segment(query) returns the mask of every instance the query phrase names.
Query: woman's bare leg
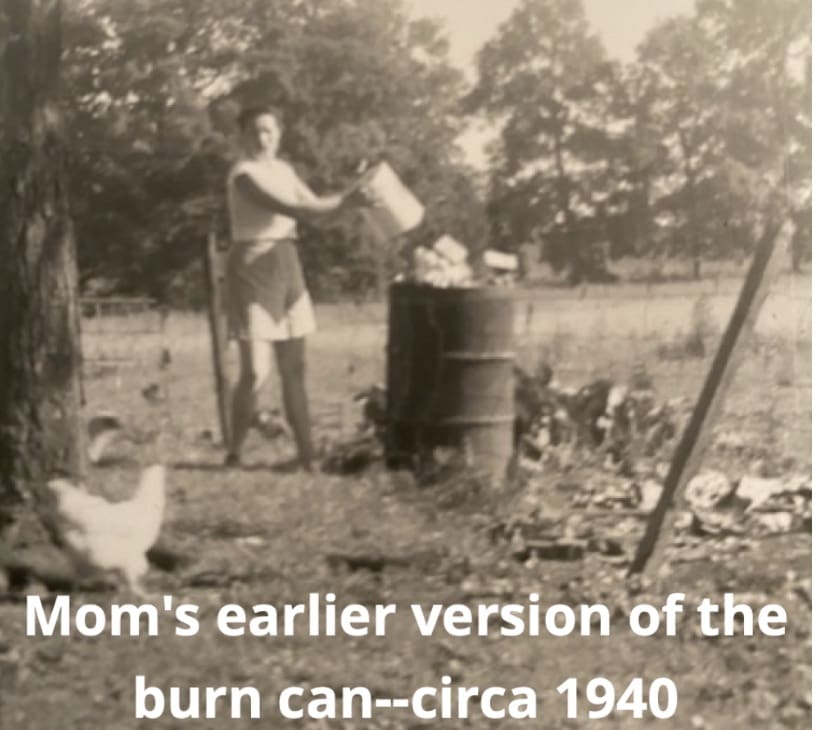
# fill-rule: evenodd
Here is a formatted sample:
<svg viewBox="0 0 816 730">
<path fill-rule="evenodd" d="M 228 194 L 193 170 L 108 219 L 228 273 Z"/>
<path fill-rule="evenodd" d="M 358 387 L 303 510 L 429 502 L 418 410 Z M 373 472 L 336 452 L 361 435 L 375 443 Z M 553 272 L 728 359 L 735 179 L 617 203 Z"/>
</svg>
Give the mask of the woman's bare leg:
<svg viewBox="0 0 816 730">
<path fill-rule="evenodd" d="M 240 376 L 233 393 L 229 449 L 228 458 L 238 461 L 241 450 L 255 413 L 259 393 L 267 380 L 271 369 L 271 348 L 269 342 L 258 340 L 239 340 Z"/>
<path fill-rule="evenodd" d="M 295 437 L 300 465 L 307 470 L 312 471 L 313 450 L 311 438 L 311 426 L 305 378 L 306 373 L 305 354 L 305 338 L 275 342 L 276 358 L 281 380 L 283 402 L 285 415 Z"/>
</svg>

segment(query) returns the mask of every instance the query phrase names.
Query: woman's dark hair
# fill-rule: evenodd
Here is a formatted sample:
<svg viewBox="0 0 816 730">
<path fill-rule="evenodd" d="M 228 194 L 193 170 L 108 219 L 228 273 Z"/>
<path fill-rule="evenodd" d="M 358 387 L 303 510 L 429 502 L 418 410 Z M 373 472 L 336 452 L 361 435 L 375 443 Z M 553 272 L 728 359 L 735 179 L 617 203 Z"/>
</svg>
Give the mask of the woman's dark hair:
<svg viewBox="0 0 816 730">
<path fill-rule="evenodd" d="M 240 112 L 237 118 L 237 122 L 239 127 L 242 132 L 247 130 L 250 125 L 258 118 L 265 115 L 270 115 L 275 118 L 282 133 L 283 130 L 283 118 L 280 110 L 270 105 L 258 105 L 245 108 Z"/>
</svg>

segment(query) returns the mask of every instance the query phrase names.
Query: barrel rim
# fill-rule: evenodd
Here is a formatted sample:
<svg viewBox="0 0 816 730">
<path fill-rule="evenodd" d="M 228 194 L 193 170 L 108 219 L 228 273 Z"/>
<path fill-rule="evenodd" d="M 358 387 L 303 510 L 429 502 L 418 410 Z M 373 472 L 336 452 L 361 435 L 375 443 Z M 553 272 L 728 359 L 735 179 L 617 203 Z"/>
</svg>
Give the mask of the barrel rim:
<svg viewBox="0 0 816 730">
<path fill-rule="evenodd" d="M 481 351 L 443 350 L 440 356 L 442 360 L 456 360 L 468 362 L 493 361 L 515 361 L 515 351 Z"/>
<path fill-rule="evenodd" d="M 500 415 L 470 416 L 452 416 L 431 420 L 419 420 L 400 418 L 390 418 L 389 423 L 395 426 L 403 425 L 413 427 L 436 428 L 448 426 L 478 426 L 482 425 L 487 426 L 499 425 L 515 422 L 516 414 L 502 414 Z"/>
<path fill-rule="evenodd" d="M 413 295 L 426 301 L 428 297 L 442 299 L 466 299 L 510 301 L 516 301 L 515 290 L 506 287 L 488 286 L 460 287 L 453 286 L 449 287 L 437 287 L 427 284 L 412 282 L 393 282 L 389 288 L 392 295 L 397 293 L 401 294 L 401 301 L 411 301 Z"/>
<path fill-rule="evenodd" d="M 516 357 L 516 350 L 491 350 L 481 351 L 459 350 L 442 350 L 439 357 L 443 360 L 458 360 L 467 362 L 492 361 L 515 361 Z M 388 342 L 384 348 L 387 353 L 398 354 L 404 352 L 404 348 L 398 343 Z"/>
</svg>

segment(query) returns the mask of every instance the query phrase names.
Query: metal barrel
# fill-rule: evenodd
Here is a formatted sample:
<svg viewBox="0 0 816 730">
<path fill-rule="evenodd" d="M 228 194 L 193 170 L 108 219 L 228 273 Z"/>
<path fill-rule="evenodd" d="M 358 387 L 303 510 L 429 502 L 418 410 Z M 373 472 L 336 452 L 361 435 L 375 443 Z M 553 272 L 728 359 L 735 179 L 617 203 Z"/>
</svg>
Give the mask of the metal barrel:
<svg viewBox="0 0 816 730">
<path fill-rule="evenodd" d="M 387 362 L 387 459 L 392 466 L 414 463 L 415 459 L 436 446 L 452 446 L 466 449 L 467 458 L 497 481 L 503 479 L 513 454 L 514 397 L 513 384 L 514 346 L 514 306 L 512 290 L 497 288 L 436 288 L 399 282 L 390 287 Z"/>
</svg>

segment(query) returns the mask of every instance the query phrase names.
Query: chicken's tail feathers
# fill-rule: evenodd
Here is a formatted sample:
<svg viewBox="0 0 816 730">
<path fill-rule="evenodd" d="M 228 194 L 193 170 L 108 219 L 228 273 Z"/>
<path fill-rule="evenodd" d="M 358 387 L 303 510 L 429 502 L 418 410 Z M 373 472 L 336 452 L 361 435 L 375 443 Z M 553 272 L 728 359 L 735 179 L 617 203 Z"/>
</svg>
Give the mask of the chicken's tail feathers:
<svg viewBox="0 0 816 730">
<path fill-rule="evenodd" d="M 65 522 L 65 518 L 61 511 L 60 505 L 70 498 L 79 488 L 67 480 L 60 478 L 55 478 L 46 482 L 46 489 L 41 492 L 39 498 L 35 504 L 35 512 L 49 537 L 54 544 L 61 547 L 65 546 L 65 542 L 62 528 Z"/>
</svg>

